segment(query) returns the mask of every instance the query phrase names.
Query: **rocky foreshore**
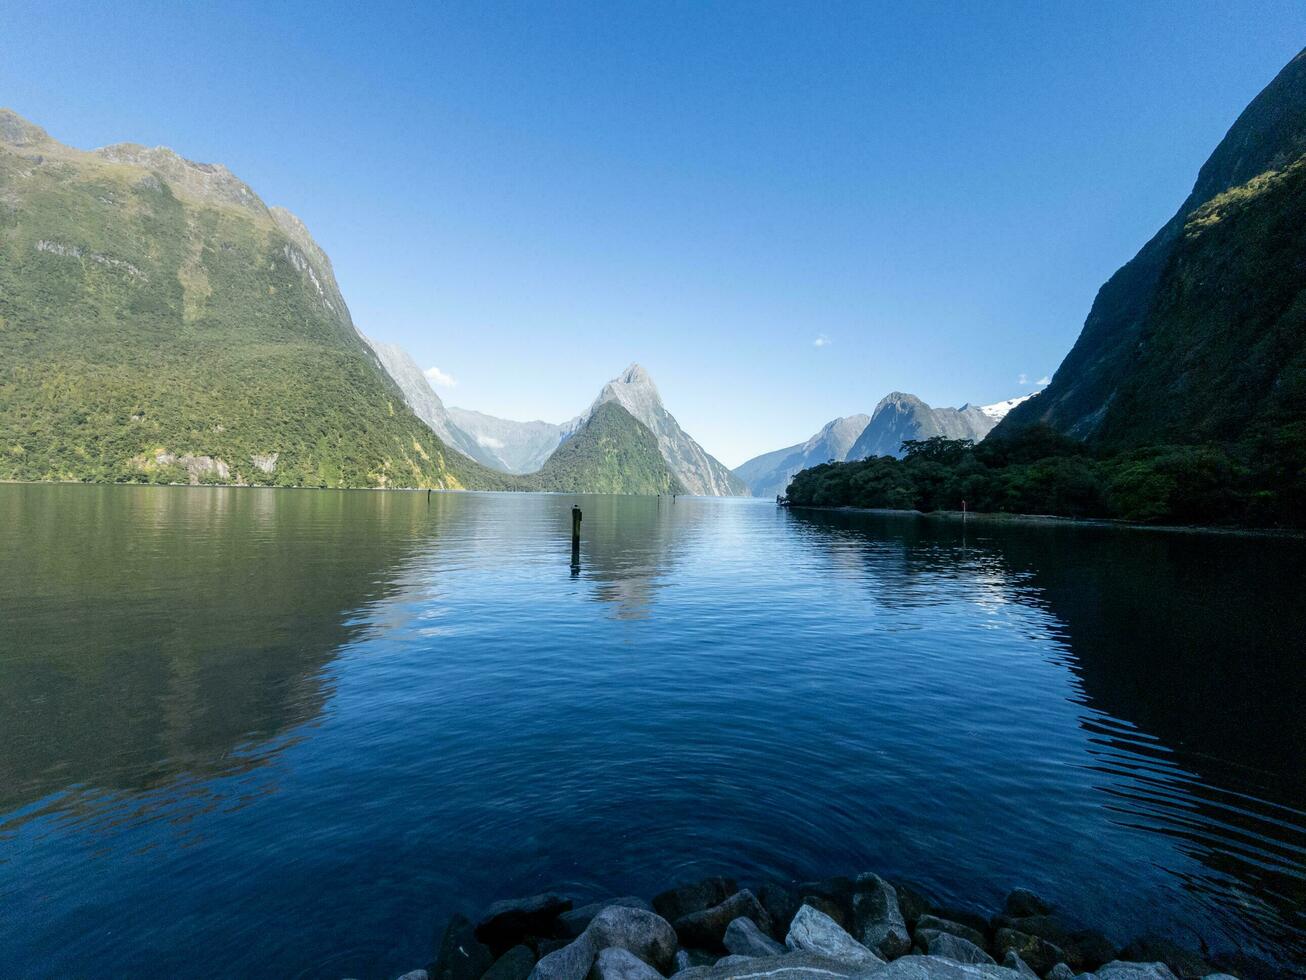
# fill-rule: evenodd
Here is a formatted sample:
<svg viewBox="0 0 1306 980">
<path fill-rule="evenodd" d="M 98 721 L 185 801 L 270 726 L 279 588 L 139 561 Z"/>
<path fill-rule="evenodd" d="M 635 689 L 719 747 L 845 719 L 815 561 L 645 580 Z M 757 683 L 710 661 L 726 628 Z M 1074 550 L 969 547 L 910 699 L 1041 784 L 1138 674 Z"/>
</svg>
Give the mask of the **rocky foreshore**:
<svg viewBox="0 0 1306 980">
<path fill-rule="evenodd" d="M 732 879 L 715 877 L 669 889 L 651 898 L 617 897 L 576 907 L 568 897 L 550 893 L 494 903 L 475 924 L 462 915 L 453 916 L 439 936 L 430 966 L 405 974 L 400 980 L 833 980 L 1186 980 L 1199 977 L 1226 980 L 1233 975 L 1199 953 L 1159 937 L 1141 937 L 1121 949 L 1100 932 L 1071 921 L 1033 893 L 1020 888 L 1008 894 L 1001 912 L 991 917 L 939 905 L 915 887 L 867 872 L 856 877 L 742 888 Z M 1239 971 L 1248 980 L 1260 973 Z"/>
</svg>

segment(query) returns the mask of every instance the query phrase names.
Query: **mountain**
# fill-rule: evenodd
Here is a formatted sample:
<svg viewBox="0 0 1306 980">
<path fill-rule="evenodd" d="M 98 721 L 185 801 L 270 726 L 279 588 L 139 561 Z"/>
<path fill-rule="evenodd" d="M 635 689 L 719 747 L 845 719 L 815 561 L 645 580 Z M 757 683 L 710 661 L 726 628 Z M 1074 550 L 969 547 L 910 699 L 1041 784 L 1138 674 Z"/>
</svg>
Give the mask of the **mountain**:
<svg viewBox="0 0 1306 980">
<path fill-rule="evenodd" d="M 424 373 L 404 348 L 396 344 L 384 343 L 365 336 L 363 338 L 375 354 L 381 367 L 400 389 L 406 403 L 416 416 L 435 432 L 446 445 L 483 464 L 497 469 L 501 468 L 495 455 L 486 452 L 478 442 L 451 418 L 451 412 L 432 388 Z"/>
<path fill-rule="evenodd" d="M 894 391 L 878 403 L 867 425 L 847 454 L 846 459 L 857 460 L 875 456 L 902 457 L 902 443 L 906 440 L 922 440 L 940 436 L 950 439 L 968 439 L 979 442 L 998 424 L 990 412 L 1000 410 L 990 405 L 987 410 L 976 406 L 966 405 L 961 408 L 932 408 L 916 396 Z"/>
<path fill-rule="evenodd" d="M 588 418 L 602 404 L 615 401 L 651 431 L 656 438 L 662 456 L 686 493 L 718 496 L 747 495 L 745 483 L 721 463 L 702 449 L 679 425 L 676 420 L 664 407 L 657 389 L 648 373 L 639 364 L 632 364 L 621 375 L 607 383 L 594 403 L 582 419 Z"/>
<path fill-rule="evenodd" d="M 1299 53 L 1240 115 L 1199 172 L 1193 189 L 1172 218 L 1098 292 L 1080 336 L 1044 392 L 1012 411 L 996 434 L 1003 439 L 1039 423 L 1109 451 L 1165 443 L 1232 442 L 1252 437 L 1301 446 L 1306 437 L 1306 222 L 1306 53 Z"/>
<path fill-rule="evenodd" d="M 224 166 L 192 162 L 167 149 L 121 144 L 90 152 L 69 148 L 9 110 L 0 110 L 0 479 L 108 481 L 219 482 L 340 486 L 503 486 L 504 478 L 449 450 L 414 414 L 355 329 L 327 258 L 300 221 L 285 210 L 270 207 Z"/>
<path fill-rule="evenodd" d="M 664 494 L 685 492 L 660 452 L 658 440 L 651 431 L 614 400 L 601 403 L 590 412 L 572 436 L 559 446 L 538 472 L 525 478 L 534 490 L 631 494 Z"/>
<path fill-rule="evenodd" d="M 540 421 L 523 422 L 498 418 L 476 411 L 450 406 L 447 411 L 452 423 L 472 440 L 477 448 L 476 458 L 508 473 L 523 474 L 537 471 L 565 438 L 580 423 L 579 419 L 561 425 Z"/>
<path fill-rule="evenodd" d="M 733 473 L 746 484 L 754 497 L 769 497 L 784 493 L 793 475 L 806 468 L 833 460 L 842 462 L 871 419 L 864 414 L 833 419 L 805 442 L 758 456 L 742 464 Z"/>
<path fill-rule="evenodd" d="M 1037 391 L 1028 395 L 1018 396 L 988 405 L 979 406 L 979 410 L 996 422 L 1000 421 L 1016 407 L 1034 397 Z M 970 405 L 963 405 L 962 410 L 969 409 Z"/>
</svg>

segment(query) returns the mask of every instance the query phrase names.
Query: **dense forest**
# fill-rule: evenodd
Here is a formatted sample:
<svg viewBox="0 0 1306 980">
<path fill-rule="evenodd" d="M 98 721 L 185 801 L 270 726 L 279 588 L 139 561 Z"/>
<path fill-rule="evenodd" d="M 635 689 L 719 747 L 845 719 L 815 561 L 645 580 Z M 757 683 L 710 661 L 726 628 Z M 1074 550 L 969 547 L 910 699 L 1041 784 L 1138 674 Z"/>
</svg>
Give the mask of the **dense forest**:
<svg viewBox="0 0 1306 980">
<path fill-rule="evenodd" d="M 990 438 L 979 444 L 942 438 L 904 442 L 905 458 L 875 457 L 855 462 L 823 464 L 797 474 L 787 490 L 788 501 L 795 506 L 846 506 L 927 511 L 960 510 L 964 504 L 970 511 L 1052 515 L 1171 524 L 1233 525 L 1263 527 L 1306 527 L 1306 422 L 1265 431 L 1237 445 L 1155 446 L 1105 455 L 1043 426 L 1033 426 L 1005 438 Z"/>
</svg>

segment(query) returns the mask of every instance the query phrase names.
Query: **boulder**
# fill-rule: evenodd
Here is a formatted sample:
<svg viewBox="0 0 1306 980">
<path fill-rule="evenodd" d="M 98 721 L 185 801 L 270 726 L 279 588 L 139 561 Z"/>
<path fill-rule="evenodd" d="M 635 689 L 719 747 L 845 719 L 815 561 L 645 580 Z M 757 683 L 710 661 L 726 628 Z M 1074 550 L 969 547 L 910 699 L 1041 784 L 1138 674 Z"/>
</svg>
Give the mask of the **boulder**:
<svg viewBox="0 0 1306 980">
<path fill-rule="evenodd" d="M 556 927 L 559 934 L 569 939 L 577 938 L 600 911 L 611 906 L 616 906 L 642 909 L 653 912 L 652 906 L 641 897 L 627 896 L 592 903 L 561 913 L 558 918 Z"/>
<path fill-rule="evenodd" d="M 852 879 L 842 875 L 822 880 L 804 883 L 797 889 L 804 903 L 811 904 L 830 915 L 845 928 L 851 928 L 853 922 L 852 911 L 855 883 Z M 839 909 L 838 913 L 828 910 L 824 905 L 808 902 L 809 897 L 819 898 L 824 903 Z"/>
<path fill-rule="evenodd" d="M 739 889 L 733 879 L 721 877 L 710 877 L 694 883 L 678 886 L 656 895 L 652 901 L 653 910 L 672 923 L 683 917 L 719 904 Z"/>
<path fill-rule="evenodd" d="M 827 896 L 813 893 L 805 893 L 801 900 L 801 904 L 809 906 L 825 914 L 846 930 L 853 927 L 851 909 Z"/>
<path fill-rule="evenodd" d="M 933 909 L 933 914 L 938 918 L 964 925 L 986 936 L 991 935 L 993 929 L 987 917 L 970 909 L 943 907 Z"/>
<path fill-rule="evenodd" d="M 1043 974 L 1052 968 L 1056 963 L 1065 961 L 1065 954 L 1060 948 L 1039 937 L 1023 933 L 1007 928 L 1001 928 L 995 934 L 993 948 L 997 955 L 1005 957 L 1008 952 L 1014 951 L 1036 972 Z"/>
<path fill-rule="evenodd" d="M 773 957 L 740 959 L 708 968 L 695 967 L 675 975 L 674 980 L 848 980 L 853 977 L 866 976 L 865 968 L 854 966 L 810 953 L 796 951 Z"/>
<path fill-rule="evenodd" d="M 939 930 L 918 928 L 915 938 L 917 943 L 928 955 L 945 957 L 959 962 L 973 964 L 995 964 L 995 960 L 980 946 L 964 938 Z"/>
<path fill-rule="evenodd" d="M 758 957 L 741 954 L 729 954 L 729 955 L 719 958 L 714 965 L 717 966 L 731 966 L 746 962 L 751 962 L 760 958 Z"/>
<path fill-rule="evenodd" d="M 889 883 L 893 885 L 898 898 L 900 910 L 904 919 L 909 926 L 914 926 L 917 920 L 931 911 L 934 905 L 924 891 L 911 883 L 894 880 Z"/>
<path fill-rule="evenodd" d="M 589 972 L 589 980 L 662 980 L 662 975 L 651 966 L 628 950 L 618 947 L 609 947 L 599 951 Z"/>
<path fill-rule="evenodd" d="M 596 951 L 614 947 L 625 949 L 657 970 L 667 972 L 673 967 L 677 948 L 677 935 L 671 924 L 655 912 L 622 906 L 609 906 L 596 913 L 584 933 L 592 940 Z"/>
<path fill-rule="evenodd" d="M 872 951 L 856 940 L 827 915 L 809 905 L 804 904 L 793 918 L 785 943 L 790 949 L 822 956 L 860 968 L 871 969 L 883 964 L 883 960 Z"/>
<path fill-rule="evenodd" d="M 689 969 L 694 965 L 687 950 L 679 949 L 676 954 L 674 968 L 676 973 Z"/>
<path fill-rule="evenodd" d="M 1177 976 L 1184 980 L 1206 977 L 1218 973 L 1218 968 L 1208 962 L 1196 952 L 1160 936 L 1147 935 L 1135 939 L 1120 951 L 1119 957 L 1125 961 L 1162 962 Z"/>
<path fill-rule="evenodd" d="M 527 980 L 536 961 L 536 957 L 530 948 L 524 945 L 518 945 L 513 947 L 498 958 L 483 976 L 483 980 Z"/>
<path fill-rule="evenodd" d="M 1099 980 L 1177 980 L 1174 973 L 1162 962 L 1141 963 L 1116 960 L 1102 966 L 1092 974 Z"/>
<path fill-rule="evenodd" d="M 684 945 L 703 948 L 717 948 L 721 946 L 726 929 L 733 920 L 741 916 L 749 917 L 763 932 L 770 932 L 772 927 L 770 917 L 752 892 L 746 888 L 732 895 L 717 905 L 683 916 L 674 923 L 675 931 Z"/>
<path fill-rule="evenodd" d="M 1048 971 L 1044 980 L 1075 980 L 1076 974 L 1066 963 L 1057 963 L 1052 969 Z M 1011 957 L 1019 958 L 1014 952 L 1007 954 Z M 1031 976 L 1037 977 L 1037 975 L 1030 971 Z"/>
<path fill-rule="evenodd" d="M 869 974 L 865 974 L 866 980 L 935 980 L 1025 980 L 1018 972 L 993 964 L 976 964 L 960 963 L 943 957 L 920 955 L 905 955 Z"/>
<path fill-rule="evenodd" d="M 528 937 L 539 937 L 551 935 L 557 916 L 573 907 L 571 901 L 561 896 L 549 893 L 524 898 L 500 901 L 491 905 L 476 928 L 476 938 L 500 954 Z"/>
<path fill-rule="evenodd" d="M 1019 918 L 1035 915 L 1050 915 L 1053 911 L 1053 907 L 1030 890 L 1023 888 L 1016 888 L 1007 895 L 1004 904 L 1004 913 L 1009 916 Z"/>
<path fill-rule="evenodd" d="M 1003 966 L 1014 971 L 1031 980 L 1039 980 L 1038 976 L 1021 958 L 1013 949 L 1007 953 L 1003 961 Z M 1057 964 L 1052 972 L 1056 971 L 1058 967 L 1064 967 L 1064 964 Z M 1053 980 L 1063 980 L 1059 976 Z M 1051 971 L 1048 976 L 1051 977 Z"/>
<path fill-rule="evenodd" d="M 429 980 L 428 971 L 422 969 L 418 969 L 401 975 L 397 980 Z"/>
<path fill-rule="evenodd" d="M 597 951 L 588 932 L 569 944 L 543 957 L 535 964 L 527 980 L 586 980 L 593 965 Z"/>
<path fill-rule="evenodd" d="M 1074 927 L 1060 916 L 1043 914 L 1019 918 L 1003 915 L 994 918 L 995 925 L 1042 938 L 1063 950 L 1067 963 L 1078 972 L 1091 970 L 1102 964 L 1116 959 L 1121 956 L 1116 946 L 1101 933 L 1095 930 Z M 1144 960 L 1164 959 L 1159 956 L 1125 957 Z"/>
<path fill-rule="evenodd" d="M 787 933 L 793 918 L 802 903 L 794 891 L 781 884 L 770 882 L 761 886 L 757 893 L 758 899 L 771 918 L 773 929 L 772 936 L 781 940 Z"/>
<path fill-rule="evenodd" d="M 786 951 L 784 946 L 759 929 L 752 919 L 741 916 L 731 921 L 726 930 L 723 940 L 724 945 L 728 953 L 755 957 L 779 955 Z"/>
<path fill-rule="evenodd" d="M 492 965 L 494 958 L 489 948 L 477 939 L 471 922 L 462 915 L 455 915 L 449 921 L 438 944 L 434 960 L 427 970 L 429 980 L 478 980 Z"/>
<path fill-rule="evenodd" d="M 863 945 L 890 959 L 903 955 L 911 949 L 911 940 L 899 906 L 895 889 L 884 879 L 873 873 L 863 873 L 854 882 L 853 910 L 856 933 Z"/>
<path fill-rule="evenodd" d="M 987 939 L 984 933 L 964 924 L 927 914 L 919 917 L 916 924 L 917 931 L 924 930 L 935 930 L 945 932 L 964 939 L 983 949 L 987 944 Z"/>
</svg>

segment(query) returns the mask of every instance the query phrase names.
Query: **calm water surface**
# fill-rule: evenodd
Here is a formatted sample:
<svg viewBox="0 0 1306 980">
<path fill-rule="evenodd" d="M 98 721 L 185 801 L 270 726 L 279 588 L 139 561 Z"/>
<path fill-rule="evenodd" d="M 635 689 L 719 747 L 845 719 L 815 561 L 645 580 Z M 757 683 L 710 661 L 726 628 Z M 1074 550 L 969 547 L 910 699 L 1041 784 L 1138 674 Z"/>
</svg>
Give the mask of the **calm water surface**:
<svg viewBox="0 0 1306 980">
<path fill-rule="evenodd" d="M 787 513 L 761 501 L 472 494 L 425 494 L 0 485 L 0 975 L 387 977 L 427 962 L 437 920 L 501 897 L 560 887 L 579 897 L 653 892 L 678 879 L 714 872 L 804 878 L 869 869 L 914 880 L 948 902 L 994 908 L 1009 887 L 1026 884 L 1124 941 L 1143 929 L 1306 964 L 1306 595 L 1306 550 L 1299 541 L 1037 526 L 955 525 L 901 517 Z M 586 517 L 580 566 L 571 567 L 568 509 L 578 498 Z"/>
</svg>

